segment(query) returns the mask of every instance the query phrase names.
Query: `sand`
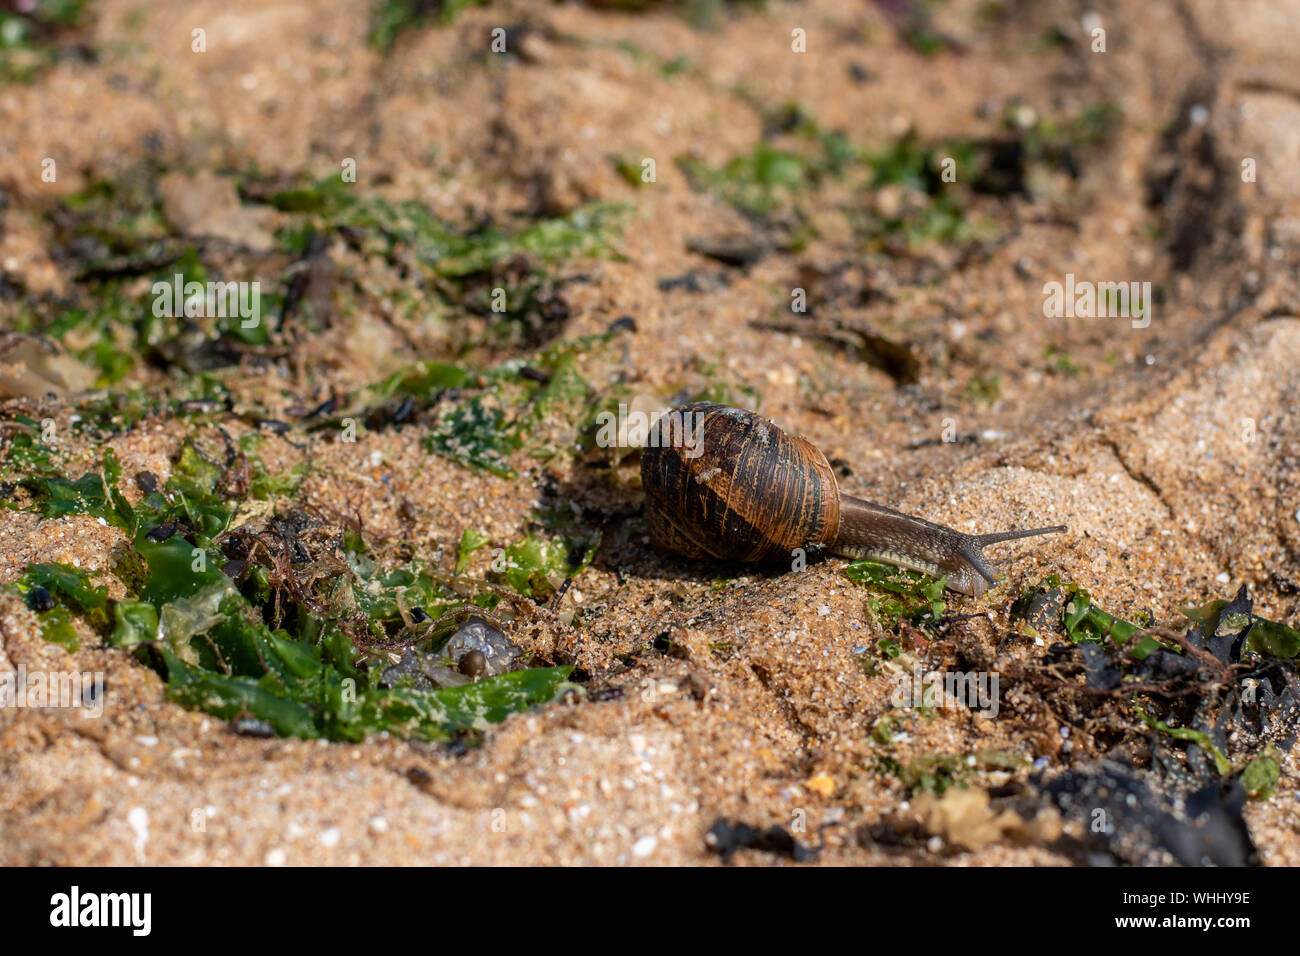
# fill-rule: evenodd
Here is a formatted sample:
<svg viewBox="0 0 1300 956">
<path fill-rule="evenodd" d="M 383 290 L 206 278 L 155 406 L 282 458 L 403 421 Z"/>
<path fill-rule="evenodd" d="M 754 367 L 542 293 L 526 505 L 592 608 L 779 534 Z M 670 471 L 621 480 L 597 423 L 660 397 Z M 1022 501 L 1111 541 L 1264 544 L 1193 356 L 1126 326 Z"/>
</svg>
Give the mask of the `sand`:
<svg viewBox="0 0 1300 956">
<path fill-rule="evenodd" d="M 151 157 L 170 170 L 324 176 L 353 156 L 366 189 L 420 201 L 458 223 L 525 210 L 551 215 L 600 198 L 633 204 L 619 259 L 583 264 L 590 281 L 571 287 L 566 337 L 598 332 L 624 314 L 637 320 L 622 367 L 590 367 L 662 402 L 708 361 L 737 393 L 760 395 L 762 412 L 851 466 L 843 490 L 970 531 L 1062 523 L 1069 533 L 992 548 L 1005 582 L 978 600 L 949 597 L 962 619 L 931 645 L 900 639 L 929 662 L 1031 662 L 1043 648 L 1011 639 L 1010 605 L 1023 586 L 1055 572 L 1114 613 L 1177 621 L 1177 609 L 1250 587 L 1258 614 L 1296 626 L 1300 504 L 1300 272 L 1300 78 L 1284 66 L 1300 43 L 1300 3 L 1116 2 L 1102 10 L 1109 50 L 1094 54 L 1070 3 L 1035 3 L 990 26 L 972 2 L 942 4 L 936 24 L 956 46 L 927 58 L 901 40 L 882 10 L 821 0 L 721 15 L 712 29 L 695 29 L 671 6 L 631 14 L 549 3 L 500 3 L 404 34 L 386 56 L 367 46 L 365 4 L 220 2 L 101 5 L 89 35 L 98 63 L 60 62 L 30 85 L 0 86 L 1 265 L 32 296 L 69 289 L 45 214 L 51 202 Z M 702 567 L 654 551 L 626 517 L 640 504 L 635 483 L 583 465 L 518 459 L 516 480 L 477 473 L 425 452 L 418 428 L 365 433 L 357 443 L 265 441 L 268 466 L 316 463 L 303 491 L 314 503 L 357 518 L 373 540 L 448 565 L 467 525 L 507 542 L 521 536 L 547 485 L 604 516 L 605 546 L 566 598 L 578 626 L 550 618 L 520 638 L 535 655 L 585 671 L 588 695 L 510 718 L 468 753 L 385 738 L 354 745 L 235 736 L 222 721 L 167 703 L 158 675 L 89 639 L 75 655 L 41 641 L 21 599 L 0 595 L 0 669 L 103 671 L 109 692 L 102 720 L 67 711 L 0 710 L 0 862 L 7 864 L 701 864 L 717 861 L 704 836 L 717 817 L 790 827 L 829 864 L 1069 865 L 1071 858 L 1043 837 L 1008 834 L 974 850 L 941 838 L 894 851 L 860 833 L 916 811 L 901 780 L 879 770 L 881 758 L 1000 749 L 1056 767 L 1105 751 L 1085 720 L 1068 721 L 1028 694 L 990 721 L 963 709 L 905 717 L 906 738 L 883 748 L 871 731 L 891 710 L 889 676 L 863 670 L 864 651 L 886 636 L 836 559 L 787 574 Z M 1002 238 L 968 263 L 942 247 L 897 263 L 864 260 L 834 225 L 834 194 L 813 212 L 828 222 L 819 240 L 737 271 L 686 250 L 689 238 L 753 232 L 733 209 L 692 189 L 672 160 L 690 152 L 715 165 L 754 147 L 763 120 L 746 102 L 799 103 L 858 143 L 885 143 L 911 126 L 925 137 L 986 135 L 1014 96 L 1048 116 L 1111 100 L 1125 116 L 1116 138 L 1082 165 L 1059 217 L 1007 200 L 990 208 Z M 437 356 L 438 332 L 382 313 L 382 290 L 312 339 L 292 373 L 249 367 L 242 394 L 280 408 L 372 381 L 406 361 Z M 910 345 L 920 361 L 919 382 L 907 385 L 808 334 L 767 330 L 809 269 L 849 284 L 830 313 Z M 0 585 L 37 560 L 91 568 L 120 597 L 111 562 L 122 535 L 86 516 L 50 520 L 0 511 Z M 1045 318 L 1042 285 L 1065 277 L 1151 281 L 1163 290 L 1151 320 Z M 1273 799 L 1250 805 L 1245 816 L 1266 864 L 1300 864 L 1294 753 Z M 188 426 L 160 418 L 109 441 L 128 475 L 147 468 L 165 478 Z M 492 27 L 528 24 L 519 55 L 484 64 Z M 617 174 L 611 156 L 656 157 L 659 181 L 634 189 Z M 660 289 L 658 281 L 690 273 L 728 275 L 699 292 Z M 364 286 L 365 257 L 338 247 L 334 267 Z M 97 452 L 60 429 L 65 450 L 89 462 Z M 972 383 L 997 379 L 992 401 L 971 401 Z M 58 182 L 40 181 L 44 156 L 58 156 Z M 1073 374 L 1053 373 L 1048 348 L 1069 357 Z M 193 27 L 207 28 L 208 52 L 190 52 Z M 807 29 L 808 53 L 791 52 L 792 28 Z M 739 864 L 782 862 L 769 853 L 740 852 Z M 1041 41 L 1054 24 L 1070 32 L 1065 46 Z M 979 777 L 985 787 L 1025 778 L 1020 772 Z M 1257 182 L 1238 176 L 1242 158 L 1257 159 Z M 1153 178 L 1168 183 L 1164 205 L 1150 203 Z M 945 427 L 977 440 L 942 443 Z M 271 228 L 235 217 L 221 228 Z"/>
</svg>

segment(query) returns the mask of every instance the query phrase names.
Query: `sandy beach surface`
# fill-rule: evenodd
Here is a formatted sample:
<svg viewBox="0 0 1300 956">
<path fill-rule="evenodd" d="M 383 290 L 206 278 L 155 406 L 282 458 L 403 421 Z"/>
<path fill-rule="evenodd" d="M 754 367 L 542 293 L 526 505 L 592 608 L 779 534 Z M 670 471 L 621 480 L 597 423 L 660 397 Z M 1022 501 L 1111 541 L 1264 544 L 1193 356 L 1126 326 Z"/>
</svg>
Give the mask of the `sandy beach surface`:
<svg viewBox="0 0 1300 956">
<path fill-rule="evenodd" d="M 45 641 L 24 596 L 0 589 L 0 670 L 102 672 L 107 686 L 102 718 L 71 709 L 0 709 L 0 864 L 715 864 L 721 857 L 706 835 L 717 821 L 782 829 L 824 865 L 1072 865 L 1087 862 L 1088 823 L 1046 797 L 1043 780 L 1111 758 L 1149 769 L 1155 737 L 1127 701 L 1036 684 L 1063 632 L 1029 630 L 1012 607 L 1023 592 L 1053 574 L 1117 617 L 1180 626 L 1180 610 L 1249 590 L 1258 617 L 1300 627 L 1300 138 L 1300 3 L 1111 2 L 1083 21 L 1069 2 L 703 5 L 495 3 L 417 22 L 381 50 L 365 3 L 105 1 L 49 42 L 61 54 L 29 80 L 0 85 L 0 328 L 105 294 L 68 234 L 69 201 L 101 182 L 146 184 L 164 240 L 196 243 L 211 271 L 280 292 L 292 285 L 317 307 L 310 322 L 291 312 L 268 343 L 238 348 L 214 369 L 143 358 L 108 389 L 161 397 L 204 374 L 219 376 L 230 402 L 199 417 L 157 412 L 101 438 L 75 428 L 80 389 L 40 370 L 51 393 L 8 397 L 0 421 L 50 421 L 62 469 L 79 477 L 111 447 L 125 475 L 171 476 L 187 438 L 215 449 L 254 433 L 267 472 L 304 476 L 281 507 L 310 506 L 331 528 L 359 527 L 379 562 L 424 561 L 452 576 L 466 528 L 492 542 L 469 556 L 457 579 L 492 582 L 493 551 L 529 534 L 541 509 L 566 508 L 601 544 L 558 602 L 538 602 L 511 622 L 510 635 L 538 665 L 573 665 L 573 690 L 488 728 L 469 746 L 377 735 L 359 743 L 240 735 L 222 718 L 167 701 L 165 680 L 77 618 L 78 651 Z M 1069 532 L 990 547 L 1003 581 L 977 599 L 948 593 L 942 628 L 887 621 L 837 557 L 794 571 L 687 561 L 649 546 L 634 449 L 610 459 L 583 448 L 573 420 L 537 422 L 535 438 L 562 453 L 542 456 L 527 442 L 499 475 L 428 450 L 437 407 L 401 427 L 363 427 L 352 443 L 323 430 L 261 428 L 428 359 L 481 369 L 605 330 L 627 315 L 635 326 L 576 356 L 573 370 L 600 392 L 652 406 L 708 392 L 756 409 L 827 453 L 843 491 L 970 532 L 1064 524 Z M 491 315 L 434 303 L 439 290 L 343 227 L 305 253 L 282 241 L 295 213 L 265 199 L 274 191 L 333 176 L 351 158 L 359 194 L 417 202 L 458 229 L 559 219 L 601 203 L 620 204 L 611 250 L 545 264 L 542 317 L 514 338 L 495 336 Z M 116 600 L 132 594 L 121 568 L 130 537 L 89 513 L 45 518 L 11 485 L 21 509 L 0 511 L 0 587 L 41 561 L 82 568 Z M 780 163 L 842 143 L 904 157 L 906 143 L 963 143 L 1004 160 L 976 190 L 955 144 L 960 229 L 905 184 Z M 900 709 L 890 696 L 911 666 L 1002 675 L 997 717 L 966 708 Z M 1300 864 L 1296 754 L 1281 749 L 1276 792 L 1241 811 L 1261 863 Z M 1073 280 L 1150 282 L 1149 318 L 1046 316 L 1044 284 Z M 700 170 L 724 170 L 738 156 L 757 163 L 758 208 Z M 735 865 L 789 864 L 797 853 L 740 849 Z M 120 287 L 142 294 L 152 273 L 139 272 Z M 1171 862 L 1154 847 L 1122 861 Z M 508 52 L 492 53 L 493 29 L 504 28 Z M 814 307 L 791 312 L 796 288 Z"/>
</svg>

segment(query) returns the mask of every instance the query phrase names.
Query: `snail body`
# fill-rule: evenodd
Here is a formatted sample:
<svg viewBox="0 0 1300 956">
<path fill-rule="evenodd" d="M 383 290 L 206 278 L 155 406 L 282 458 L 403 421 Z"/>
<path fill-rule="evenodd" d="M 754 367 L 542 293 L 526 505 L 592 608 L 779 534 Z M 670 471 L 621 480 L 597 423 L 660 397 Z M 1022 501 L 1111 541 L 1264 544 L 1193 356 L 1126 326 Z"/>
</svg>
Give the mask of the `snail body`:
<svg viewBox="0 0 1300 956">
<path fill-rule="evenodd" d="M 655 546 L 691 557 L 756 562 L 790 558 L 794 549 L 819 550 L 854 559 L 871 559 L 942 578 L 953 591 L 978 596 L 995 580 L 996 572 L 981 552 L 986 545 L 1067 530 L 1062 526 L 971 535 L 840 492 L 833 469 L 822 452 L 808 440 L 790 435 L 752 411 L 702 401 L 681 406 L 656 420 L 642 454 L 641 469 L 651 541 Z"/>
</svg>

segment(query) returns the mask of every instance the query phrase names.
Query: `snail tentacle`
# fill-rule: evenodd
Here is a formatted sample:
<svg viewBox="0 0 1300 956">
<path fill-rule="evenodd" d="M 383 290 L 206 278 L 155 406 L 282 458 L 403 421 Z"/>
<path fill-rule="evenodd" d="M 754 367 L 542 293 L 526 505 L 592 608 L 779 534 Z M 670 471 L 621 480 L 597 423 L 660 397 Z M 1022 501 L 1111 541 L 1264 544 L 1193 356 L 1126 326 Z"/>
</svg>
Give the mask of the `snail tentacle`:
<svg viewBox="0 0 1300 956">
<path fill-rule="evenodd" d="M 983 553 L 983 547 L 1004 541 L 1066 531 L 1065 526 L 1006 531 L 972 535 L 848 495 L 840 495 L 840 531 L 831 549 L 844 556 L 877 560 L 936 576 L 947 575 L 949 586 L 955 591 L 977 596 L 996 580 L 997 572 Z"/>
</svg>

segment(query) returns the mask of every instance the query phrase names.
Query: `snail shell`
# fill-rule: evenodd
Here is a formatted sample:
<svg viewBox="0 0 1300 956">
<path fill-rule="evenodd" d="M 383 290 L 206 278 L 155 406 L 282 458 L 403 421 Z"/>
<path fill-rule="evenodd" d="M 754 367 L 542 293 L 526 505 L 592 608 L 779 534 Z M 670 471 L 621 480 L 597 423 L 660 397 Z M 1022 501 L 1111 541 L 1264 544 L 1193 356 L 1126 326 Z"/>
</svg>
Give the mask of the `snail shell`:
<svg viewBox="0 0 1300 956">
<path fill-rule="evenodd" d="M 838 534 L 840 521 L 839 492 L 832 468 L 822 452 L 804 438 L 791 436 L 756 413 L 708 402 L 685 405 L 657 420 L 642 455 L 641 467 L 652 544 L 691 557 L 755 562 L 788 557 L 794 548 L 829 547 Z"/>
</svg>

